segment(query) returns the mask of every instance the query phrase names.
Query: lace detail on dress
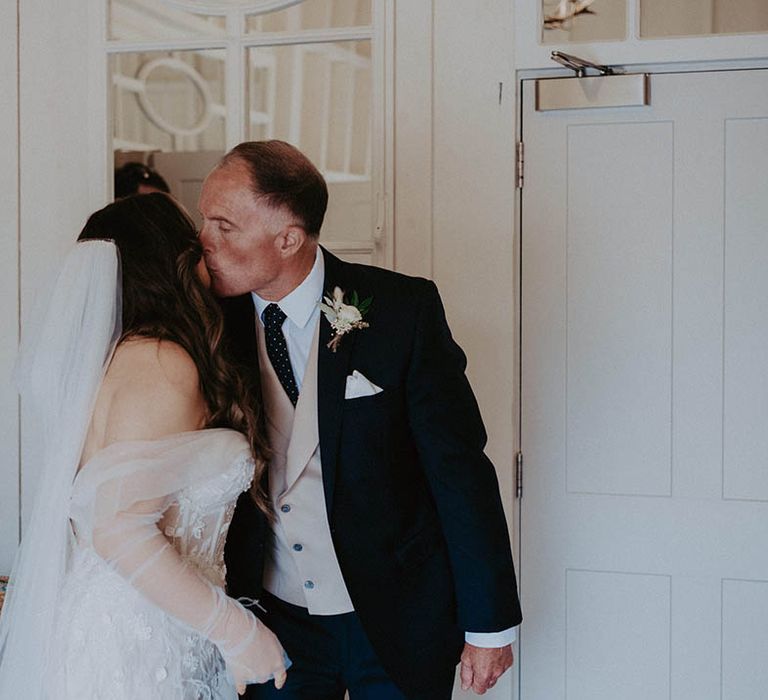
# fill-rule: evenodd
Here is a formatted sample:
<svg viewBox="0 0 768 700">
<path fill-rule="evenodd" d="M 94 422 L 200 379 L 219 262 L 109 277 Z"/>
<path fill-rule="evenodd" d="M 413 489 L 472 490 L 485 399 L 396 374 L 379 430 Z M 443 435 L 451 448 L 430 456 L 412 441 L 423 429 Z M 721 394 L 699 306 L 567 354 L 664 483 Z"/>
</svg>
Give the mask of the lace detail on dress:
<svg viewBox="0 0 768 700">
<path fill-rule="evenodd" d="M 176 503 L 169 508 L 162 521 L 162 530 L 184 559 L 194 564 L 215 585 L 223 585 L 225 580 L 224 551 L 226 536 L 236 503 L 237 496 L 250 487 L 255 467 L 253 459 L 244 453 L 227 470 L 222 472 L 218 478 L 194 485 L 180 492 Z"/>
<path fill-rule="evenodd" d="M 70 700 L 126 700 L 140 698 L 159 700 L 238 700 L 218 648 L 206 638 L 154 605 L 96 553 L 89 544 L 74 544 L 59 604 L 52 642 L 50 682 L 45 697 Z M 225 573 L 223 555 L 226 535 L 238 496 L 251 484 L 255 464 L 244 448 L 229 465 L 219 464 L 210 477 L 195 481 L 178 490 L 158 525 L 179 554 L 215 586 L 223 586 Z M 201 447 L 203 458 L 209 443 L 211 460 L 221 457 L 211 436 Z"/>
</svg>

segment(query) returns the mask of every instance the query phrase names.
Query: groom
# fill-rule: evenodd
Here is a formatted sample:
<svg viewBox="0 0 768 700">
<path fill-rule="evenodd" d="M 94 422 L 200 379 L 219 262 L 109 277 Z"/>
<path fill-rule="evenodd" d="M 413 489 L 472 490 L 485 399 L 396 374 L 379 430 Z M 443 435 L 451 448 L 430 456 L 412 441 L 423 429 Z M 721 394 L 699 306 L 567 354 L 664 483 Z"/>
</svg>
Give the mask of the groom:
<svg viewBox="0 0 768 700">
<path fill-rule="evenodd" d="M 292 661 L 285 688 L 277 692 L 271 684 L 249 687 L 249 698 L 340 700 L 348 689 L 352 699 L 448 700 L 460 659 L 462 686 L 483 694 L 513 663 L 510 643 L 521 617 L 509 540 L 494 468 L 483 452 L 486 436 L 475 399 L 464 374 L 465 356 L 452 339 L 435 284 L 373 267 L 344 263 L 317 244 L 327 202 L 327 187 L 319 172 L 300 151 L 281 141 L 245 142 L 228 153 L 204 183 L 199 204 L 203 220 L 200 236 L 214 292 L 223 298 L 227 334 L 246 375 L 261 388 L 271 454 L 266 487 L 275 510 L 270 523 L 245 495 L 240 500 L 230 528 L 226 551 L 229 594 L 258 599 L 266 612 L 259 614 L 278 635 Z"/>
</svg>

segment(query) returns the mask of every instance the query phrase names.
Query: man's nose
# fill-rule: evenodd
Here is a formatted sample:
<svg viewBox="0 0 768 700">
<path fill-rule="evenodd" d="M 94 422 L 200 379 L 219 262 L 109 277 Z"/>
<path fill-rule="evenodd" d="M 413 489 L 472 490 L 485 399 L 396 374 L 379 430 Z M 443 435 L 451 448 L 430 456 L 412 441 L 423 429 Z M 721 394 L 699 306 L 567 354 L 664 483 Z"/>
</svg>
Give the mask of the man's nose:
<svg viewBox="0 0 768 700">
<path fill-rule="evenodd" d="M 204 221 L 198 231 L 198 238 L 204 249 L 209 249 L 211 241 L 209 231 L 210 233 L 210 228 Z"/>
</svg>

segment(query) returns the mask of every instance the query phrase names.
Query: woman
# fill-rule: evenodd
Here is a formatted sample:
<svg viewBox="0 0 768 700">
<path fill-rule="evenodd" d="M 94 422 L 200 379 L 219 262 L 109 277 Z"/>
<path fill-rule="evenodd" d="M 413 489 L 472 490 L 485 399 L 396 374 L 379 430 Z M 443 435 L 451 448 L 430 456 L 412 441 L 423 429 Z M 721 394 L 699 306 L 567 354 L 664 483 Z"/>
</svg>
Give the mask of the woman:
<svg viewBox="0 0 768 700">
<path fill-rule="evenodd" d="M 93 214 L 60 270 L 49 307 L 34 338 L 22 353 L 20 371 L 23 398 L 31 403 L 40 421 L 43 466 L 36 505 L 16 563 L 0 627 L 0 698 L 83 698 L 232 699 L 251 682 L 284 682 L 287 660 L 277 638 L 242 604 L 224 595 L 223 551 L 225 536 L 238 496 L 251 485 L 251 496 L 266 511 L 264 496 L 258 490 L 265 452 L 256 401 L 220 352 L 222 321 L 215 301 L 207 288 L 208 279 L 193 225 L 166 194 L 152 194 L 125 198 Z"/>
</svg>

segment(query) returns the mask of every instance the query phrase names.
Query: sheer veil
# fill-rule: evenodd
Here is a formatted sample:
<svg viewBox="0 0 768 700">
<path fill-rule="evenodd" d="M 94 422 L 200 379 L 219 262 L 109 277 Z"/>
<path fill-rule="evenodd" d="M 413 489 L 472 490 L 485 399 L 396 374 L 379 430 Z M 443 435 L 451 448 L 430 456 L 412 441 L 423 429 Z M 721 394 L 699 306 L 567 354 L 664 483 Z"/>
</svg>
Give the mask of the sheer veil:
<svg viewBox="0 0 768 700">
<path fill-rule="evenodd" d="M 76 473 L 98 390 L 121 332 L 121 289 L 119 255 L 114 243 L 101 240 L 78 242 L 63 260 L 48 304 L 32 320 L 31 329 L 23 343 L 17 367 L 17 380 L 22 398 L 37 422 L 31 429 L 42 446 L 42 461 L 34 506 L 12 572 L 8 594 L 0 620 L 0 698 L 39 698 L 48 655 L 48 645 L 56 614 L 58 596 L 72 542 L 69 511 L 72 482 Z"/>
</svg>

